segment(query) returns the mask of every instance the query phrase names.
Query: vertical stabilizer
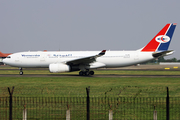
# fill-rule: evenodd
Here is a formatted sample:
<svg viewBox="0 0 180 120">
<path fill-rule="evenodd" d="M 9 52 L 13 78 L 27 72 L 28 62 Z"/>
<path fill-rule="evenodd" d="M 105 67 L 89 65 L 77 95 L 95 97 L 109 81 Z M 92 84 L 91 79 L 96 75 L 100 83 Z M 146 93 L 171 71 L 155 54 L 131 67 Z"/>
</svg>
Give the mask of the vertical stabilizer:
<svg viewBox="0 0 180 120">
<path fill-rule="evenodd" d="M 164 28 L 148 43 L 141 51 L 144 52 L 150 52 L 163 51 L 167 51 L 169 47 L 174 31 L 177 24 L 175 23 L 168 23 L 170 24 L 166 24 Z"/>
</svg>

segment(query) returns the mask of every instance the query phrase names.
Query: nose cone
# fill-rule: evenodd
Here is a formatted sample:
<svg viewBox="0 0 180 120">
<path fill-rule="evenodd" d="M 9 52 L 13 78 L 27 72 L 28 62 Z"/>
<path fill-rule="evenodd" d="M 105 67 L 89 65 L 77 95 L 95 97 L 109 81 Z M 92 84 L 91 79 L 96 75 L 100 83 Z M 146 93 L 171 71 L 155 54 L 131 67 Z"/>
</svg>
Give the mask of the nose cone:
<svg viewBox="0 0 180 120">
<path fill-rule="evenodd" d="M 12 63 L 12 59 L 11 56 L 7 56 L 5 59 L 4 58 L 2 62 L 5 64 L 10 65 Z"/>
<path fill-rule="evenodd" d="M 1 61 L 5 64 L 7 64 L 7 60 L 8 62 L 7 58 L 6 58 Z"/>
</svg>

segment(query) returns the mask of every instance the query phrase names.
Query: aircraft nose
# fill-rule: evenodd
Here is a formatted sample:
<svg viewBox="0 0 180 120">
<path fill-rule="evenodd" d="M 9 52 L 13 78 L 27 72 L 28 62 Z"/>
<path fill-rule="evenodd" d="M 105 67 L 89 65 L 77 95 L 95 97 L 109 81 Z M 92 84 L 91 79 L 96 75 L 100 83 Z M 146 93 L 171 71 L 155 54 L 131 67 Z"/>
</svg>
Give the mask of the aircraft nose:
<svg viewBox="0 0 180 120">
<path fill-rule="evenodd" d="M 11 62 L 9 58 L 6 58 L 2 60 L 3 63 L 8 65 L 8 64 L 12 63 Z"/>
<path fill-rule="evenodd" d="M 1 61 L 5 64 L 7 63 L 7 59 L 6 58 Z"/>
</svg>

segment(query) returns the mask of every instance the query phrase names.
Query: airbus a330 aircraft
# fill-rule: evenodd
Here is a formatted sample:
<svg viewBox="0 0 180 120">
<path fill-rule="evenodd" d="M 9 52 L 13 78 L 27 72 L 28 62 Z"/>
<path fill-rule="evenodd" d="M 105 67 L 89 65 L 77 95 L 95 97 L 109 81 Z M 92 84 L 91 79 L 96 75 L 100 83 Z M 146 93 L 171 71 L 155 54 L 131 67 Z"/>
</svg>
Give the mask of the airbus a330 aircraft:
<svg viewBox="0 0 180 120">
<path fill-rule="evenodd" d="M 49 68 L 49 71 L 53 73 L 59 72 L 63 72 L 80 71 L 78 75 L 93 75 L 94 73 L 95 72 L 90 69 L 103 68 L 110 68 L 117 67 L 128 66 L 136 64 L 141 63 L 158 58 L 159 57 L 169 55 L 173 53 L 173 50 L 168 50 L 169 45 L 171 41 L 176 25 L 176 23 L 169 23 L 149 42 L 146 46 L 140 49 L 133 51 L 108 51 L 104 50 L 100 51 L 59 51 L 43 52 L 45 51 L 37 52 L 21 52 L 12 54 L 3 60 L 4 63 L 11 66 L 18 67 L 20 68 L 20 73 L 18 74 L 22 75 L 23 73 L 22 68 L 26 68 L 31 67 L 29 68 L 38 67 Z"/>
</svg>

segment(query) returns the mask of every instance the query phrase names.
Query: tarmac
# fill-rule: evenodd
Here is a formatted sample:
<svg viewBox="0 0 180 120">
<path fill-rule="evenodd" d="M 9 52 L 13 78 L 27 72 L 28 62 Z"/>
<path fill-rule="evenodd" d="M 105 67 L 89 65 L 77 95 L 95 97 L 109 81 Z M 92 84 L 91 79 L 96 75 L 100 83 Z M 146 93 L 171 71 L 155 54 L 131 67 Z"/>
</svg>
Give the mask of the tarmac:
<svg viewBox="0 0 180 120">
<path fill-rule="evenodd" d="M 16 73 L 18 74 L 0 74 L 0 77 L 180 77 L 180 75 L 124 75 L 110 74 L 96 75 L 96 74 L 92 76 L 80 76 L 77 74 L 78 75 L 74 75 L 68 74 L 69 75 L 61 74 L 37 74 L 39 73 L 35 74 L 29 74 L 19 75 L 19 72 Z M 131 70 L 138 71 L 153 71 L 151 70 L 156 71 L 180 71 L 180 66 L 166 65 L 139 65 L 135 66 L 132 66 L 116 68 L 106 68 L 96 69 L 100 71 L 103 70 L 125 70 L 129 71 L 129 70 L 133 71 Z M 19 71 L 19 69 L 17 68 L 6 66 L 0 66 L 0 70 L 14 70 Z M 22 69 L 31 70 L 48 70 L 48 68 L 24 68 Z"/>
</svg>

